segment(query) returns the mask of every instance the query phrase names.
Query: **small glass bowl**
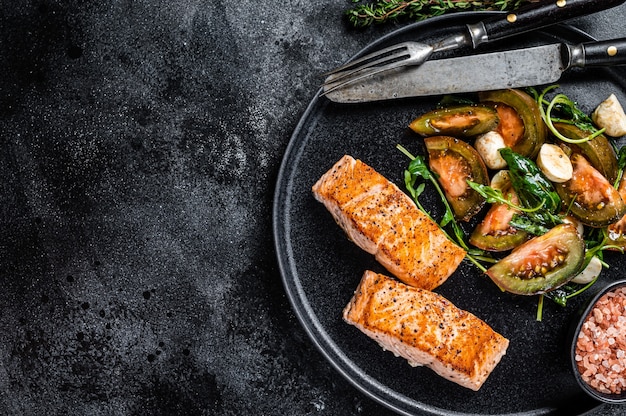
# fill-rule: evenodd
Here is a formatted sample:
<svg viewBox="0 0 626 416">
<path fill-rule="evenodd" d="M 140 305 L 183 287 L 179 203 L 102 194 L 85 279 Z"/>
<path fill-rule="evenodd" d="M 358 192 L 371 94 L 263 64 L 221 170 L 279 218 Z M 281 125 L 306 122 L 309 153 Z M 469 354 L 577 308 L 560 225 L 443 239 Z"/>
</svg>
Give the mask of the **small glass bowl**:
<svg viewBox="0 0 626 416">
<path fill-rule="evenodd" d="M 578 368 L 576 360 L 576 347 L 579 335 L 583 325 L 587 321 L 590 314 L 593 309 L 602 296 L 619 288 L 626 286 L 626 279 L 613 282 L 600 290 L 597 294 L 592 297 L 586 307 L 584 307 L 580 316 L 575 322 L 575 326 L 572 332 L 570 353 L 572 369 L 576 379 L 581 388 L 590 396 L 602 402 L 616 404 L 626 403 L 626 388 L 622 393 L 618 394 L 602 393 L 590 386 L 583 378 Z M 622 371 L 626 375 L 626 370 Z"/>
</svg>

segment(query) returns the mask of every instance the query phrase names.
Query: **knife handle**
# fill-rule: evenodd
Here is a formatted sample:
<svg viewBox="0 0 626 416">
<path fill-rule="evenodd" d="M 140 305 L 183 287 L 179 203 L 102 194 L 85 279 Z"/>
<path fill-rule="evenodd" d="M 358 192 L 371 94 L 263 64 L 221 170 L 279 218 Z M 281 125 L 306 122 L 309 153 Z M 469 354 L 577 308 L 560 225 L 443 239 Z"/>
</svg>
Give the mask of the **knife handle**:
<svg viewBox="0 0 626 416">
<path fill-rule="evenodd" d="M 587 42 L 570 47 L 571 66 L 578 67 L 604 66 L 621 65 L 626 64 L 626 38 L 621 38 L 617 39 Z"/>
<path fill-rule="evenodd" d="M 476 24 L 468 25 L 472 42 L 474 48 L 483 43 L 501 39 L 548 26 L 574 18 L 604 10 L 623 4 L 626 0 L 550 0 L 546 1 L 534 2 L 506 15 L 500 15 L 486 19 Z"/>
</svg>

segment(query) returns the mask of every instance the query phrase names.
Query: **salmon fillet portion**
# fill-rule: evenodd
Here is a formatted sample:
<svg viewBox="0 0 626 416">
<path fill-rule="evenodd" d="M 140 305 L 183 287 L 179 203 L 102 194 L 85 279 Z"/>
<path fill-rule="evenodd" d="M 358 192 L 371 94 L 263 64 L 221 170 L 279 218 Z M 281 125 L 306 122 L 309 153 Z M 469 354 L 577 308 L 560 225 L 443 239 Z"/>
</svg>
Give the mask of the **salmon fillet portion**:
<svg viewBox="0 0 626 416">
<path fill-rule="evenodd" d="M 509 341 L 476 316 L 457 307 L 440 295 L 426 290 L 409 286 L 387 276 L 366 270 L 350 302 L 343 311 L 344 320 L 360 329 L 364 333 L 378 342 L 380 346 L 404 358 L 413 366 L 425 365 L 441 376 L 460 385 L 475 391 L 479 389 L 505 354 L 508 347 Z"/>
<path fill-rule="evenodd" d="M 311 187 L 315 198 L 324 204 L 336 221 L 355 244 L 374 256 L 388 271 L 407 284 L 429 290 L 438 287 L 454 272 L 466 254 L 465 250 L 450 241 L 435 222 L 418 209 L 414 202 L 394 184 L 365 163 L 346 154 Z"/>
</svg>

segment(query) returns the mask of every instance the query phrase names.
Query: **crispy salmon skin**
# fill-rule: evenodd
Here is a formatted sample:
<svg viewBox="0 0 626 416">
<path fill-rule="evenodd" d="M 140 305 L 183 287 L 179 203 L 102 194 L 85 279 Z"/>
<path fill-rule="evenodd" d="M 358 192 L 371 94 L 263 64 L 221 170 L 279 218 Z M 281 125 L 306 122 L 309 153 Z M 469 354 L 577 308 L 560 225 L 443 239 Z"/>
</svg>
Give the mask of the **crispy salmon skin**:
<svg viewBox="0 0 626 416">
<path fill-rule="evenodd" d="M 457 307 L 440 295 L 433 292 L 409 286 L 387 276 L 366 270 L 352 298 L 343 311 L 344 320 L 360 329 L 364 333 L 378 342 L 380 346 L 406 359 L 413 366 L 423 365 L 430 368 L 441 376 L 458 384 L 475 391 L 479 390 L 506 352 L 509 341 L 476 316 Z"/>
<path fill-rule="evenodd" d="M 391 273 L 404 282 L 410 285 L 431 290 L 441 285 L 456 269 L 466 254 L 465 250 L 450 241 L 436 224 L 416 207 L 413 201 L 393 183 L 361 161 L 346 154 L 311 187 L 315 198 L 324 204 L 336 221 L 355 244 L 371 254 Z"/>
</svg>

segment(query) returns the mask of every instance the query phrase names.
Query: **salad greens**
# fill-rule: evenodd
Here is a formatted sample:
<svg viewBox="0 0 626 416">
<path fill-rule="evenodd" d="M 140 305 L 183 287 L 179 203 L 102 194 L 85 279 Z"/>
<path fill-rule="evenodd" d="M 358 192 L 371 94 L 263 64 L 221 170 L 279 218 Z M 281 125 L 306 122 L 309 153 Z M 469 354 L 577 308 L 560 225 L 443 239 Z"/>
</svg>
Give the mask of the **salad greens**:
<svg viewBox="0 0 626 416">
<path fill-rule="evenodd" d="M 509 148 L 502 148 L 500 153 L 507 163 L 508 168 L 512 184 L 523 204 L 527 206 L 532 206 L 541 205 L 547 210 L 552 213 L 556 213 L 560 210 L 561 201 L 552 184 L 544 175 L 534 162 L 530 159 L 516 153 Z"/>
<path fill-rule="evenodd" d="M 618 175 L 614 185 L 615 188 L 618 188 L 620 182 L 624 174 L 624 171 L 626 167 L 626 146 L 619 148 L 618 155 Z"/>
<path fill-rule="evenodd" d="M 512 184 L 523 205 L 527 207 L 542 206 L 543 209 L 523 213 L 531 222 L 551 228 L 563 222 L 557 215 L 561 207 L 561 200 L 554 187 L 532 160 L 514 152 L 508 148 L 500 149 L 500 153 L 507 163 Z"/>
<path fill-rule="evenodd" d="M 552 134 L 564 142 L 574 144 L 588 141 L 604 133 L 605 129 L 598 129 L 594 124 L 591 118 L 577 107 L 577 103 L 573 101 L 563 94 L 557 94 L 549 102 L 545 97 L 547 93 L 557 88 L 559 85 L 553 85 L 546 88 L 539 94 L 533 87 L 528 89 L 538 102 L 542 118 L 550 130 Z M 584 131 L 592 132 L 589 136 L 579 139 L 572 139 L 560 133 L 553 125 L 557 122 L 572 124 Z"/>
<path fill-rule="evenodd" d="M 513 203 L 509 197 L 505 197 L 502 191 L 489 186 L 468 181 L 468 185 L 489 203 L 498 203 L 505 204 L 518 211 L 509 222 L 510 226 L 538 236 L 544 234 L 557 225 L 563 223 L 570 207 L 563 207 L 562 202 L 553 185 L 532 160 L 514 152 L 507 147 L 499 151 L 507 163 L 511 183 L 519 199 L 519 204 Z M 472 247 L 466 242 L 467 236 L 463 229 L 456 219 L 435 174 L 431 172 L 424 157 L 413 155 L 401 145 L 397 145 L 398 149 L 411 160 L 404 174 L 405 187 L 419 209 L 440 226 L 449 239 L 457 243 L 467 251 L 466 258 L 484 273 L 488 268 L 482 263 L 494 263 L 498 261 L 491 253 Z M 605 129 L 599 129 L 594 126 L 591 118 L 578 108 L 576 103 L 563 94 L 557 94 L 551 101 L 546 98 L 547 93 L 559 87 L 555 85 L 538 92 L 532 88 L 528 89 L 528 93 L 533 96 L 539 105 L 544 122 L 555 136 L 568 143 L 579 143 L 593 138 L 603 133 Z M 585 231 L 584 239 L 586 247 L 584 267 L 596 256 L 605 268 L 609 266 L 603 261 L 603 251 L 609 249 L 623 251 L 621 247 L 611 245 L 606 229 L 592 228 Z M 590 282 L 582 284 L 572 282 L 539 296 L 536 320 L 542 320 L 544 297 L 562 306 L 566 306 L 568 300 L 582 293 L 594 284 L 597 276 Z M 419 200 L 426 187 L 426 182 L 430 182 L 436 190 L 443 204 L 445 211 L 440 221 L 435 221 Z M 554 127 L 555 122 L 573 124 L 591 134 L 582 140 L 572 140 L 561 135 Z M 616 189 L 626 169 L 626 146 L 618 150 L 618 163 L 619 173 L 614 185 Z M 445 97 L 442 103 L 456 102 L 454 97 Z M 452 229 L 452 236 L 445 230 Z"/>
</svg>

